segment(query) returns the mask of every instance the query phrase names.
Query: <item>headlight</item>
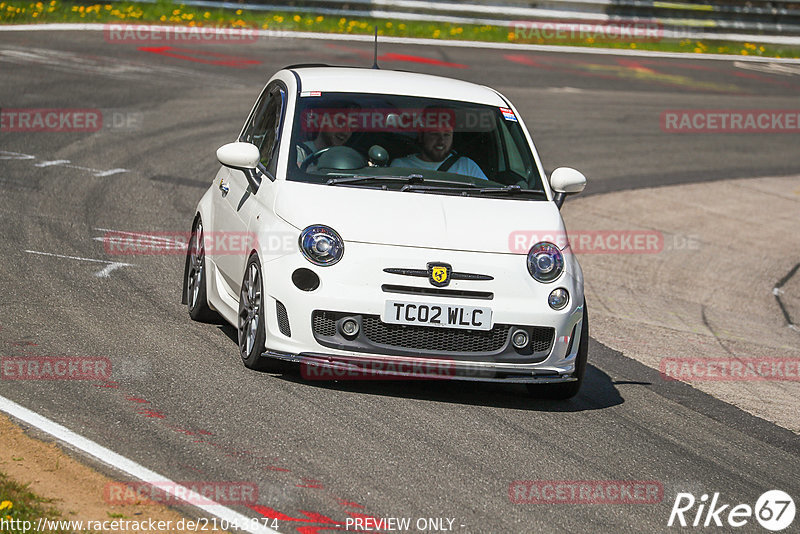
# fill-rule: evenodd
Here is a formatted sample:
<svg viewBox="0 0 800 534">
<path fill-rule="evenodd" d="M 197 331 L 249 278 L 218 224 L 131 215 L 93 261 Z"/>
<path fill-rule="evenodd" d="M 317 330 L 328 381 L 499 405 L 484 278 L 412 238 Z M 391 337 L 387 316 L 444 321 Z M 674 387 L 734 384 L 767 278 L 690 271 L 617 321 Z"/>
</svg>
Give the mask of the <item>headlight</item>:
<svg viewBox="0 0 800 534">
<path fill-rule="evenodd" d="M 300 248 L 304 256 L 312 263 L 319 266 L 329 266 L 338 262 L 343 255 L 344 249 L 344 245 L 342 240 L 336 231 L 326 226 L 318 225 L 314 225 L 306 228 L 301 234 L 299 240 Z"/>
<path fill-rule="evenodd" d="M 563 271 L 564 264 L 563 255 L 556 245 L 548 242 L 540 242 L 533 246 L 528 254 L 527 261 L 527 267 L 529 272 L 533 278 L 540 282 L 547 283 L 551 282 L 557 279 Z"/>
</svg>

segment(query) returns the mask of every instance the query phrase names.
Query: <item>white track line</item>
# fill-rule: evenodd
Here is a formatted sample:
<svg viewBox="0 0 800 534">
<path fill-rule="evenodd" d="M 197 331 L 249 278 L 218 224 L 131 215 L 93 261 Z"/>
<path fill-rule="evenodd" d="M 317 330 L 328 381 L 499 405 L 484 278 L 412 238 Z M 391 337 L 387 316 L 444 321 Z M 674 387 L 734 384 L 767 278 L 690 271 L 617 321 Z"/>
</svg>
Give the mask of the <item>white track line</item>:
<svg viewBox="0 0 800 534">
<path fill-rule="evenodd" d="M 82 436 L 0 395 L 0 410 L 23 422 L 36 428 L 106 464 L 142 481 L 167 485 L 171 488 L 183 487 L 185 495 L 174 495 L 175 498 L 183 500 L 195 507 L 232 525 L 238 525 L 241 530 L 255 534 L 278 534 L 277 532 L 261 524 L 257 526 L 246 516 L 217 503 L 205 505 L 196 503 L 210 500 L 205 497 L 182 486 L 161 475 Z"/>
<path fill-rule="evenodd" d="M 52 253 L 29 250 L 24 250 L 27 253 L 53 257 L 83 261 L 101 263 L 107 264 L 107 266 L 93 274 L 97 277 L 102 278 L 108 278 L 113 270 L 126 266 L 134 266 L 133 264 L 96 259 L 71 256 Z"/>
<path fill-rule="evenodd" d="M 494 42 L 460 41 L 382 36 L 378 43 L 390 43 L 465 48 L 550 52 L 579 54 L 614 55 L 637 57 L 654 57 L 678 59 L 692 59 L 753 62 L 775 62 L 800 64 L 800 59 L 713 54 L 667 52 L 627 49 L 613 49 L 571 46 L 521 44 Z M 110 24 L 90 23 L 54 23 L 52 24 L 0 25 L 0 32 L 29 31 L 104 31 Z M 344 41 L 359 42 L 373 42 L 374 35 L 354 35 L 327 33 L 317 33 L 259 30 L 257 34 L 265 37 Z M 165 26 L 147 25 L 152 29 L 160 29 L 166 31 L 175 31 L 175 26 Z"/>
</svg>

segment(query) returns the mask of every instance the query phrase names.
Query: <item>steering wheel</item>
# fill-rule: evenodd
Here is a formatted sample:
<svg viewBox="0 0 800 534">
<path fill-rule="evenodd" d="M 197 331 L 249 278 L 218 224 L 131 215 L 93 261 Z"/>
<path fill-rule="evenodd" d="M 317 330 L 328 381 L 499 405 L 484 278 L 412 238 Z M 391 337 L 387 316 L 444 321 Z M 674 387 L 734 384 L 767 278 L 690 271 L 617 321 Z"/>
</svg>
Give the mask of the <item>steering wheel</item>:
<svg viewBox="0 0 800 534">
<path fill-rule="evenodd" d="M 316 161 L 319 170 L 327 169 L 330 170 L 351 170 L 360 169 L 366 166 L 367 162 L 363 155 L 353 148 L 345 145 L 337 145 L 323 148 L 309 155 L 300 163 L 299 167 L 303 172 L 307 172 L 308 167 Z"/>
<path fill-rule="evenodd" d="M 321 156 L 332 148 L 335 148 L 332 146 L 326 147 L 316 151 L 306 156 L 300 164 L 299 169 L 304 172 L 306 172 L 308 167 L 313 163 L 318 160 L 320 156 Z M 301 144 L 297 146 L 302 146 Z"/>
</svg>

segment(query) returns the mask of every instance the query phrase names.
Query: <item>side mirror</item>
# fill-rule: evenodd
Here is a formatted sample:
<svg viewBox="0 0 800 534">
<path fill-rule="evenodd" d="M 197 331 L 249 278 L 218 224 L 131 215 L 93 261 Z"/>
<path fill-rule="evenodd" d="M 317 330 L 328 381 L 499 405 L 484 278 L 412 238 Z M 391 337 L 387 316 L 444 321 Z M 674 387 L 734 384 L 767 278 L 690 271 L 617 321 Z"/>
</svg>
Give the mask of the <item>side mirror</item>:
<svg viewBox="0 0 800 534">
<path fill-rule="evenodd" d="M 240 142 L 235 142 L 224 145 L 217 150 L 216 154 L 217 158 L 222 165 L 232 169 L 242 171 L 245 175 L 253 191 L 257 191 L 261 181 L 261 176 L 257 173 L 256 168 L 260 160 L 260 152 L 257 146 L 250 143 Z"/>
<path fill-rule="evenodd" d="M 551 187 L 556 194 L 554 200 L 559 208 L 562 206 L 567 194 L 573 194 L 582 192 L 586 185 L 586 178 L 582 173 L 572 168 L 566 167 L 560 167 L 551 172 L 550 183 Z"/>
</svg>

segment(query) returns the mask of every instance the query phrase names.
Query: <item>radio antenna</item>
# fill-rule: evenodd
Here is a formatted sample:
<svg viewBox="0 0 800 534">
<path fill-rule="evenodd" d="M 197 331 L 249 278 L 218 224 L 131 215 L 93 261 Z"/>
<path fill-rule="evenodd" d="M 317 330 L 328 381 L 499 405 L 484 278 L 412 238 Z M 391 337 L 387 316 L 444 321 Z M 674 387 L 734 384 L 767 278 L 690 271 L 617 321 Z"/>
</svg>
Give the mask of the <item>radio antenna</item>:
<svg viewBox="0 0 800 534">
<path fill-rule="evenodd" d="M 373 64 L 372 69 L 379 69 L 378 62 L 378 28 L 377 24 L 374 28 L 374 60 Z"/>
</svg>

